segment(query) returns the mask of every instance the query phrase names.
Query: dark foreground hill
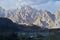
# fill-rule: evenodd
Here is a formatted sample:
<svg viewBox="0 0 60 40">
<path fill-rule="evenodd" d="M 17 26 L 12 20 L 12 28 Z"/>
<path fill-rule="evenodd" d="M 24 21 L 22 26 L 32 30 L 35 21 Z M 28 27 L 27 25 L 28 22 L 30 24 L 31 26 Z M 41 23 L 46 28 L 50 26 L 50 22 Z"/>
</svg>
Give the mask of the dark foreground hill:
<svg viewBox="0 0 60 40">
<path fill-rule="evenodd" d="M 33 25 L 31 26 L 21 25 L 14 23 L 9 19 L 5 18 L 0 18 L 0 31 L 6 31 L 7 29 L 7 32 L 10 28 L 12 31 L 26 31 L 31 32 L 29 31 L 33 32 L 38 31 L 42 31 L 43 29 L 43 31 L 47 29 L 41 28 L 39 26 Z"/>
<path fill-rule="evenodd" d="M 47 29 L 47 28 L 41 28 L 38 26 L 37 25 L 27 26 L 26 25 L 20 25 L 13 22 L 10 19 L 7 19 L 7 18 L 0 18 L 0 40 L 21 40 L 22 39 L 23 40 L 24 39 L 25 40 L 25 39 L 28 39 L 28 40 L 31 39 L 32 40 L 32 39 L 35 39 L 35 40 L 60 40 L 60 29 Z M 23 36 L 24 34 L 23 33 L 25 33 L 25 36 Z M 33 38 L 30 38 L 32 36 Z M 16 33 L 16 32 L 18 32 Z M 17 34 L 17 33 L 19 33 Z M 18 34 L 20 34 L 18 35 Z M 22 33 L 22 34 L 21 34 Z M 55 39 L 56 38 L 56 39 Z"/>
<path fill-rule="evenodd" d="M 18 31 L 21 32 L 19 31 L 28 32 L 35 32 L 48 31 L 52 31 L 57 30 L 55 31 L 59 30 L 60 30 L 60 29 L 49 29 L 49 30 L 46 28 L 40 28 L 40 27 L 36 25 L 28 26 L 22 24 L 22 25 L 17 24 L 11 21 L 10 19 L 6 18 L 0 18 L 0 32 L 5 31 L 6 31 L 10 30 L 16 32 L 14 31 Z"/>
<path fill-rule="evenodd" d="M 34 35 L 35 33 L 33 32 L 41 32 L 45 31 L 46 30 L 39 27 L 40 26 L 32 25 L 32 26 L 20 25 L 13 22 L 9 19 L 5 18 L 0 18 L 0 40 L 7 40 L 5 39 L 10 40 L 18 40 L 16 39 L 18 34 L 17 35 L 18 31 L 20 33 L 24 32 L 25 34 L 26 32 L 30 34 L 28 35 L 34 36 L 28 32 L 31 32 L 32 34 L 32 31 Z"/>
<path fill-rule="evenodd" d="M 10 20 L 11 19 L 4 18 L 0 18 L 0 29 L 1 33 L 3 31 L 10 31 L 8 30 L 14 31 L 18 31 L 18 25 L 17 25 Z"/>
</svg>

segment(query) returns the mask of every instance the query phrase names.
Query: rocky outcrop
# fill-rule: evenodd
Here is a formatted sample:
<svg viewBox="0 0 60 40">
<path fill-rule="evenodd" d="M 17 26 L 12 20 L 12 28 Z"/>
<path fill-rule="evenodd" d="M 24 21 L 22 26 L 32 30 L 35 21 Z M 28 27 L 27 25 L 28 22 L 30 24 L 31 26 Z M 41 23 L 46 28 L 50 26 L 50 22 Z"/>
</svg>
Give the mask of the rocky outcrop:
<svg viewBox="0 0 60 40">
<path fill-rule="evenodd" d="M 56 10 L 58 11 L 55 11 L 54 16 L 55 14 L 56 20 L 55 21 L 58 28 L 60 28 L 60 10 Z"/>
<path fill-rule="evenodd" d="M 59 28 L 60 20 L 60 15 L 59 17 L 60 13 L 59 15 L 60 11 L 56 11 L 54 14 L 50 14 L 52 13 L 46 10 L 44 11 L 40 10 L 36 10 L 36 9 L 31 7 L 27 5 L 23 5 L 25 6 L 21 6 L 20 8 L 8 10 L 5 11 L 4 9 L 0 8 L 1 13 L 0 11 L 1 16 L 0 14 L 1 17 L 5 17 L 10 19 L 14 22 L 18 24 L 31 25 L 32 26 L 33 25 L 37 25 L 41 27 L 50 28 Z M 2 10 L 2 11 L 1 12 L 1 10 Z M 3 14 L 4 14 L 4 15 L 3 16 Z"/>
<path fill-rule="evenodd" d="M 45 11 L 43 15 L 44 18 L 50 29 L 51 28 L 56 27 L 56 24 L 54 20 L 53 21 L 54 17 L 52 18 L 53 13 L 52 15 L 49 11 Z"/>
</svg>

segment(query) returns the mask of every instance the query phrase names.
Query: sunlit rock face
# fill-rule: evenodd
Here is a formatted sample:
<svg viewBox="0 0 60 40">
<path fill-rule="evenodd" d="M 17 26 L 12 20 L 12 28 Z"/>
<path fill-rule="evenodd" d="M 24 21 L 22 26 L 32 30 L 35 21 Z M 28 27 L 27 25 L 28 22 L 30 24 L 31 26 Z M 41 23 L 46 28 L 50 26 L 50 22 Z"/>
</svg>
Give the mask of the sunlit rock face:
<svg viewBox="0 0 60 40">
<path fill-rule="evenodd" d="M 57 21 L 59 21 L 60 19 L 60 10 L 59 10 L 54 13 Z"/>
<path fill-rule="evenodd" d="M 49 28 L 60 28 L 59 25 L 60 27 L 60 11 L 58 10 L 57 12 L 56 10 L 54 14 L 50 14 L 52 13 L 47 10 L 41 11 L 43 10 L 36 10 L 36 9 L 31 7 L 27 5 L 23 5 L 25 6 L 20 6 L 20 7 L 16 9 L 12 9 L 6 10 L 0 7 L 0 17 L 5 17 L 10 19 L 14 22 L 19 24 L 32 25 L 37 25 L 41 27 L 47 28 L 51 29 Z"/>
<path fill-rule="evenodd" d="M 57 26 L 58 27 L 60 28 L 60 10 L 56 10 L 58 11 L 55 11 L 55 14 L 54 12 L 56 19 L 55 21 Z"/>
<path fill-rule="evenodd" d="M 13 22 L 20 23 L 24 23 L 33 24 L 37 18 L 38 16 L 39 15 L 37 10 L 32 8 L 29 6 L 24 6 L 20 7 L 18 10 L 18 8 L 14 10 L 9 10 L 7 14 L 7 17 L 11 19 Z"/>
<path fill-rule="evenodd" d="M 54 14 L 52 14 L 48 11 L 44 11 L 43 17 L 48 25 L 49 28 L 56 27 L 55 21 L 52 19 L 52 15 Z"/>
</svg>

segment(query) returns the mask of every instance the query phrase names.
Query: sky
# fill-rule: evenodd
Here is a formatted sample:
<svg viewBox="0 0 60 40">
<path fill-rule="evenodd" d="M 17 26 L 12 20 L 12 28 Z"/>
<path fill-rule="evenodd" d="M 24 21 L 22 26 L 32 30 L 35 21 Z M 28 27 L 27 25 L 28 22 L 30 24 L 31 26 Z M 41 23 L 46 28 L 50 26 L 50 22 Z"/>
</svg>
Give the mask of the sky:
<svg viewBox="0 0 60 40">
<path fill-rule="evenodd" d="M 41 9 L 42 10 L 47 10 L 53 12 L 56 10 L 59 10 L 60 8 L 60 0 L 0 0 L 0 6 L 6 9 L 16 8 L 22 5 L 28 5 L 39 10 Z"/>
</svg>

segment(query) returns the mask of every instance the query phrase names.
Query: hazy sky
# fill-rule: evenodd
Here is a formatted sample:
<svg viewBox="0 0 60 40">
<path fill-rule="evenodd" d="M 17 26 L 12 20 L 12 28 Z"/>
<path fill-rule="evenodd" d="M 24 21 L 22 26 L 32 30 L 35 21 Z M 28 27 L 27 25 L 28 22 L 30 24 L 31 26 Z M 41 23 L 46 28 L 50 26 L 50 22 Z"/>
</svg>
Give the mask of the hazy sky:
<svg viewBox="0 0 60 40">
<path fill-rule="evenodd" d="M 1 6 L 7 9 L 12 8 L 16 8 L 20 6 L 21 5 L 26 4 L 31 6 L 37 9 L 48 10 L 52 12 L 55 10 L 56 10 L 60 9 L 60 0 L 0 0 L 0 6 Z"/>
</svg>

